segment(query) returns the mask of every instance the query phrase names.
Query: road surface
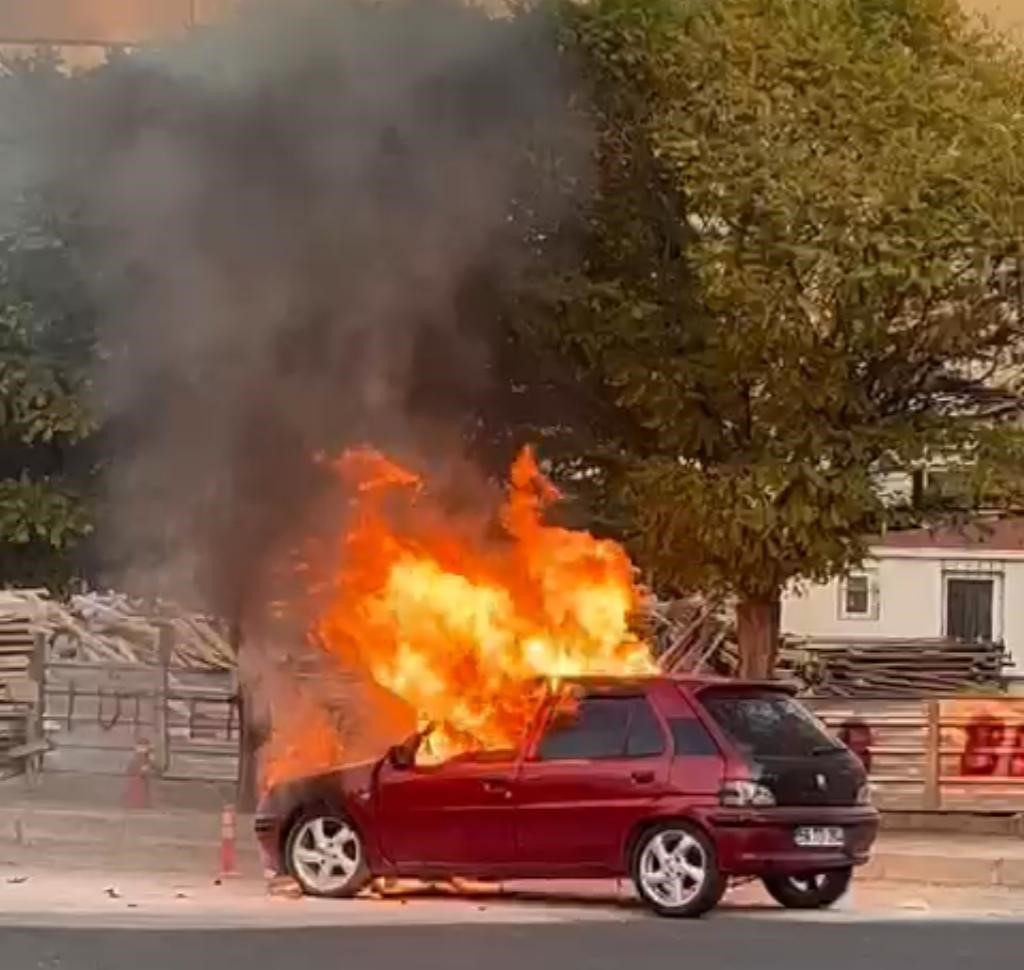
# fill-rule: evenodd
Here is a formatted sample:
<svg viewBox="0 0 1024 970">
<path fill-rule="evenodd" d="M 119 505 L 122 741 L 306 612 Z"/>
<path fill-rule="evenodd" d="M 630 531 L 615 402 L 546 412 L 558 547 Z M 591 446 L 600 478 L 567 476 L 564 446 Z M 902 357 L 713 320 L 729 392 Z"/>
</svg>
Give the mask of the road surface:
<svg viewBox="0 0 1024 970">
<path fill-rule="evenodd" d="M 1020 965 L 1024 924 L 1003 922 L 898 921 L 877 923 L 836 921 L 762 920 L 725 915 L 695 923 L 672 923 L 651 919 L 522 925 L 432 925 L 322 927 L 290 930 L 188 930 L 17 928 L 0 929 L 0 959 L 4 970 L 285 970 L 289 968 L 354 968 L 358 970 L 585 970 L 615 970 L 677 967 L 693 970 L 869 970 L 1008 968 Z"/>
<path fill-rule="evenodd" d="M 1005 970 L 1020 965 L 1024 949 L 1024 892 L 860 883 L 834 912 L 804 914 L 781 911 L 753 884 L 731 892 L 719 912 L 699 922 L 672 922 L 651 917 L 624 893 L 618 900 L 607 892 L 521 891 L 517 894 L 343 901 L 271 899 L 258 879 L 215 882 L 211 877 L 124 874 L 116 881 L 100 872 L 7 868 L 0 880 L 0 970 L 316 970 L 341 967 L 362 970 L 635 970 L 671 967 L 699 970 Z"/>
</svg>

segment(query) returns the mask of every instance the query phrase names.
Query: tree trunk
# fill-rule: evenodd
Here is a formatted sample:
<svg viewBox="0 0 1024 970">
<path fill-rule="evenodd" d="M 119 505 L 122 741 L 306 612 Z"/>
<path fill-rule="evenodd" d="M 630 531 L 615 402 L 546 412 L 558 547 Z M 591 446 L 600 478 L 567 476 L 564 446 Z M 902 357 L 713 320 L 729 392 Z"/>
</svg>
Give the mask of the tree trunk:
<svg viewBox="0 0 1024 970">
<path fill-rule="evenodd" d="M 741 598 L 737 608 L 737 619 L 740 660 L 739 675 L 751 679 L 770 679 L 774 676 L 780 629 L 781 599 L 777 593 L 771 596 L 750 596 Z"/>
</svg>

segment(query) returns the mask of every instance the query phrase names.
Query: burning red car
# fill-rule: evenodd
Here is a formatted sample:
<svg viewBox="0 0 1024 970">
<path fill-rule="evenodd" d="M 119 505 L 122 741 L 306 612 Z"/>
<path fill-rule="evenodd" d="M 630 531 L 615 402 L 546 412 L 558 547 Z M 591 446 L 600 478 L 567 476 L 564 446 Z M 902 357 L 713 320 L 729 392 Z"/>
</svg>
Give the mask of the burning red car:
<svg viewBox="0 0 1024 970">
<path fill-rule="evenodd" d="M 279 785 L 262 802 L 254 826 L 270 865 L 293 876 L 311 896 L 354 896 L 375 877 L 510 879 L 545 879 L 631 876 L 642 899 L 660 915 L 696 917 L 719 903 L 730 877 L 759 876 L 772 896 L 787 908 L 821 908 L 835 903 L 847 889 L 854 867 L 867 861 L 878 825 L 861 762 L 844 746 L 829 735 L 784 686 L 749 682 L 648 677 L 578 680 L 547 691 L 519 750 L 474 751 L 428 767 L 415 762 L 424 735 L 417 735 L 379 761 Z"/>
</svg>

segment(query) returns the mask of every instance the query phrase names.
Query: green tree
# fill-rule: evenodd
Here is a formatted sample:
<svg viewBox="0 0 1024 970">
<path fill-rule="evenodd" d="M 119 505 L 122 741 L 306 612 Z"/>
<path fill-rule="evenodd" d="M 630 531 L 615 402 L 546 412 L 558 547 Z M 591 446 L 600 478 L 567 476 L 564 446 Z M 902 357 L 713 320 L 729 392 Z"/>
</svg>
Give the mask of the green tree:
<svg viewBox="0 0 1024 970">
<path fill-rule="evenodd" d="M 53 321 L 42 320 L 30 305 L 11 303 L 0 307 L 0 548 L 0 583 L 60 586 L 70 578 L 73 568 L 68 555 L 77 542 L 91 531 L 91 518 L 76 471 L 73 453 L 93 431 L 93 422 L 84 406 L 85 378 L 74 364 L 62 359 L 50 332 Z"/>
<path fill-rule="evenodd" d="M 866 536 L 941 510 L 885 501 L 878 476 L 956 455 L 969 472 L 969 492 L 1017 502 L 1020 491 L 1019 373 L 1024 225 L 1024 70 L 1017 50 L 967 20 L 953 0 L 595 0 L 556 8 L 567 45 L 585 68 L 591 112 L 598 131 L 599 181 L 586 213 L 582 270 L 562 272 L 549 337 L 614 404 L 619 417 L 605 426 L 589 459 L 645 565 L 669 588 L 713 590 L 736 596 L 745 673 L 764 677 L 773 669 L 780 591 L 796 579 L 824 580 L 864 557 Z"/>
<path fill-rule="evenodd" d="M 50 101 L 69 81 L 55 58 L 44 51 L 31 58 L 0 64 L 0 133 L 7 161 L 0 213 L 0 584 L 63 586 L 80 570 L 73 553 L 91 529 L 91 439 L 96 429 L 88 405 L 88 377 L 93 351 L 93 331 L 89 304 L 75 268 L 70 228 L 59 207 L 41 191 L 27 191 L 32 182 L 27 176 L 37 147 L 33 129 Z"/>
</svg>

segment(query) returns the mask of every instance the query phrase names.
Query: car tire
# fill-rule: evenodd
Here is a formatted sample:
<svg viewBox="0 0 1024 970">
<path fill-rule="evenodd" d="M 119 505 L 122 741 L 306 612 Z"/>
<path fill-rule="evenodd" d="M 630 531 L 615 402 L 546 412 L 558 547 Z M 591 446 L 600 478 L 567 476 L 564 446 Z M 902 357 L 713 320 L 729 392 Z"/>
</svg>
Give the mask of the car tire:
<svg viewBox="0 0 1024 970">
<path fill-rule="evenodd" d="M 307 895 L 334 898 L 353 897 L 369 884 L 372 878 L 366 858 L 365 843 L 359 831 L 343 813 L 325 808 L 305 811 L 291 827 L 286 840 L 285 860 L 288 871 Z"/>
<path fill-rule="evenodd" d="M 643 833 L 636 845 L 631 862 L 631 874 L 638 894 L 643 902 L 660 916 L 677 918 L 696 918 L 716 907 L 725 892 L 727 881 L 720 870 L 714 845 L 705 833 L 695 826 L 682 821 L 661 823 Z"/>
<path fill-rule="evenodd" d="M 853 874 L 852 866 L 818 873 L 812 873 L 790 876 L 776 876 L 763 878 L 764 885 L 769 894 L 785 908 L 810 910 L 827 908 L 833 905 L 847 893 Z"/>
</svg>

